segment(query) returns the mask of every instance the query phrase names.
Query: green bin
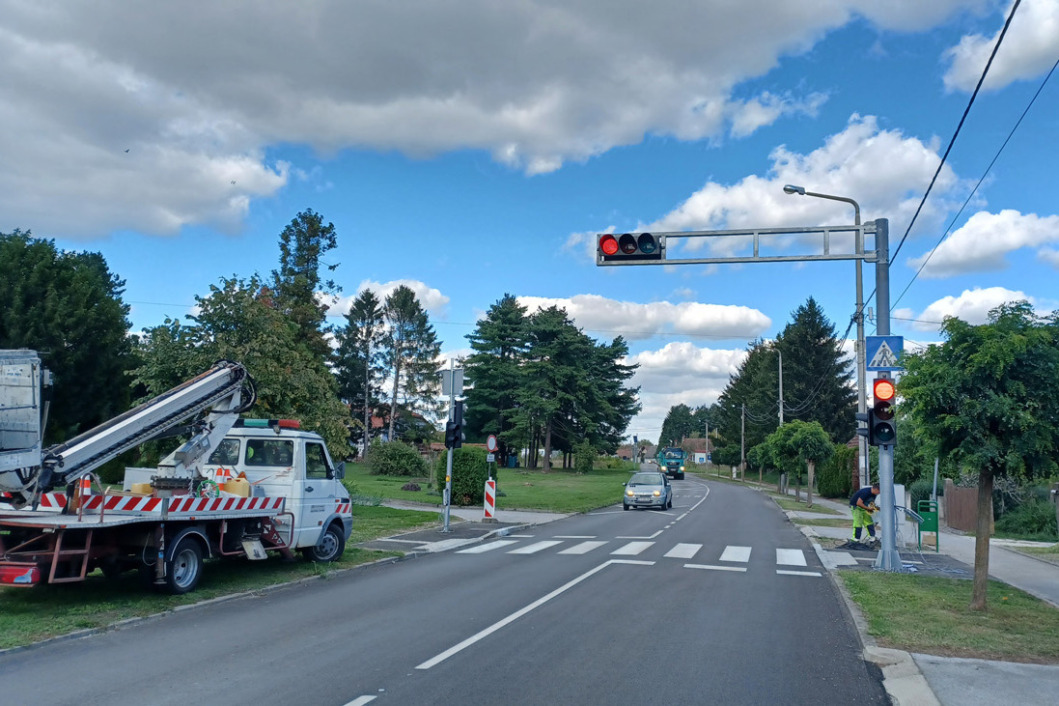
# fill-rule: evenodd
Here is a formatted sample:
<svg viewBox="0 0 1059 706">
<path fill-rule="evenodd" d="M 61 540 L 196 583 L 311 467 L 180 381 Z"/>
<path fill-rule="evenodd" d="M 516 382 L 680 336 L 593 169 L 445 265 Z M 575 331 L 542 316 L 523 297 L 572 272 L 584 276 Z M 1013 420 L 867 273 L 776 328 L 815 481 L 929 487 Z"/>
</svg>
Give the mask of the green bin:
<svg viewBox="0 0 1059 706">
<path fill-rule="evenodd" d="M 932 500 L 920 500 L 917 505 L 917 513 L 922 519 L 918 526 L 918 534 L 919 550 L 922 551 L 922 534 L 925 532 L 933 532 L 935 535 L 935 552 L 939 551 L 940 538 L 939 527 L 939 516 L 937 502 Z"/>
</svg>

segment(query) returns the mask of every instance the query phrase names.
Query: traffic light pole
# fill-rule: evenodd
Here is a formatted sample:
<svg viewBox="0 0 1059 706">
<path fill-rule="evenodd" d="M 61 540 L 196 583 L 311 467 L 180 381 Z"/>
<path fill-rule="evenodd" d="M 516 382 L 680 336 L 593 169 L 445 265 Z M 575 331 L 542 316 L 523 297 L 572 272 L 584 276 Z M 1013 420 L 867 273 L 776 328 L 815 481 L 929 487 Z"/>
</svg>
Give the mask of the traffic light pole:
<svg viewBox="0 0 1059 706">
<path fill-rule="evenodd" d="M 879 472 L 882 545 L 874 566 L 885 571 L 902 571 L 902 560 L 897 549 L 896 534 L 896 524 L 897 520 L 894 485 L 894 445 L 879 445 Z M 876 242 L 876 301 L 878 310 L 877 319 L 877 334 L 881 336 L 890 336 L 890 315 L 888 221 L 881 219 L 877 221 Z M 878 377 L 889 378 L 890 372 L 881 371 Z"/>
</svg>

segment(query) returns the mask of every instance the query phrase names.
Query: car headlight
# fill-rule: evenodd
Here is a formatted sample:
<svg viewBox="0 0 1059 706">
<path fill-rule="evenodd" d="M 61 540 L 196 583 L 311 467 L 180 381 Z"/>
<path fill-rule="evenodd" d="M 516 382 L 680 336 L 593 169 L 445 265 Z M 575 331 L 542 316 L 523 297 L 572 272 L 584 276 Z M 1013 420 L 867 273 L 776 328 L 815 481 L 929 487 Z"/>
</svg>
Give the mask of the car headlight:
<svg viewBox="0 0 1059 706">
<path fill-rule="evenodd" d="M 634 491 L 630 489 L 627 489 L 625 492 L 626 496 L 631 497 L 635 496 L 634 495 Z"/>
<path fill-rule="evenodd" d="M 657 490 L 653 491 L 653 496 L 657 497 L 661 495 L 661 491 Z"/>
</svg>

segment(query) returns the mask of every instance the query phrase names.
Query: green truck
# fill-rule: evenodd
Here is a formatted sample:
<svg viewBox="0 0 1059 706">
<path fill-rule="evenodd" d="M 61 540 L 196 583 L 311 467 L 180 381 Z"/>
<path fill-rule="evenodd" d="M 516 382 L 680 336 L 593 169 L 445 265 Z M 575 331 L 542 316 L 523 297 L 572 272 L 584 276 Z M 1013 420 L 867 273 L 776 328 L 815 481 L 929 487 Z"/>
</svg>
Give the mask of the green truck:
<svg viewBox="0 0 1059 706">
<path fill-rule="evenodd" d="M 657 454 L 657 461 L 659 470 L 668 476 L 675 479 L 684 479 L 685 475 L 685 452 L 680 447 L 664 447 L 659 450 Z"/>
</svg>

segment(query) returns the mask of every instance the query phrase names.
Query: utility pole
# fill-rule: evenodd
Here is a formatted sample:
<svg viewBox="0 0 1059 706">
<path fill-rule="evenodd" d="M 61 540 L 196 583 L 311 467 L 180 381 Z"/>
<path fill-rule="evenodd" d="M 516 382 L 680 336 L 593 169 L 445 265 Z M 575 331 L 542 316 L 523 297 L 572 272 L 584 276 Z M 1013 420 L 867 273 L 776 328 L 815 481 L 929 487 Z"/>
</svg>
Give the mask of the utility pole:
<svg viewBox="0 0 1059 706">
<path fill-rule="evenodd" d="M 741 465 L 741 480 L 745 473 L 746 454 L 745 453 L 745 402 L 741 406 Z"/>
<path fill-rule="evenodd" d="M 442 532 L 450 532 L 450 512 L 451 490 L 451 480 L 453 464 L 453 448 L 449 447 L 447 451 L 446 474 L 446 480 L 443 499 L 443 527 Z M 454 421 L 455 394 L 456 384 L 454 363 L 454 359 L 450 357 L 449 383 L 450 401 L 448 417 L 448 421 Z"/>
<path fill-rule="evenodd" d="M 782 356 L 782 352 L 777 349 L 777 351 L 779 358 L 779 390 L 778 394 L 779 400 L 779 426 L 784 425 L 784 412 L 783 389 L 783 375 Z"/>
<path fill-rule="evenodd" d="M 894 445 L 879 445 L 879 470 L 882 546 L 875 563 L 875 568 L 890 571 L 899 571 L 903 568 L 901 558 L 896 545 L 896 509 L 895 504 L 893 459 Z M 887 219 L 878 219 L 876 234 L 876 299 L 878 308 L 877 321 L 877 333 L 881 336 L 890 336 L 890 313 L 888 226 Z M 879 371 L 879 377 L 888 379 L 891 374 L 887 371 Z"/>
</svg>

